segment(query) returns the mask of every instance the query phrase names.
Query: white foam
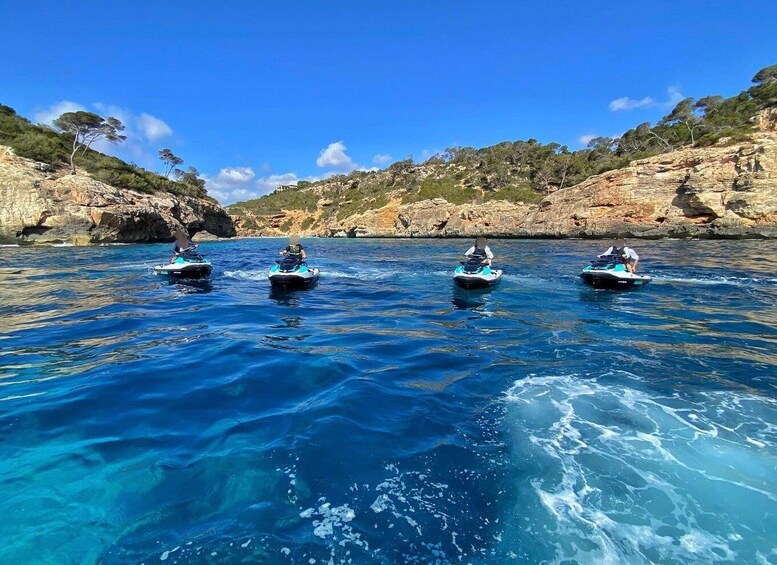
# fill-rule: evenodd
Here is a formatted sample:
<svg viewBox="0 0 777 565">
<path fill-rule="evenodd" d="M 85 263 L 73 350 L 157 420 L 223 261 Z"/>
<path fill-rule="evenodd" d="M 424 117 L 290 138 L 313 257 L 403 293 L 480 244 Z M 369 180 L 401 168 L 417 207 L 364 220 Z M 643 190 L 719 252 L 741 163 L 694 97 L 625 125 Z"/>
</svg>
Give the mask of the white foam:
<svg viewBox="0 0 777 565">
<path fill-rule="evenodd" d="M 180 546 L 178 546 L 173 549 L 168 551 L 164 551 L 161 555 L 160 557 L 160 561 L 166 561 L 171 554 L 174 553 L 180 549 Z"/>
<path fill-rule="evenodd" d="M 772 423 L 777 415 L 777 400 L 733 391 L 701 391 L 693 395 L 673 393 L 666 396 L 642 390 L 638 379 L 628 375 L 597 380 L 568 376 L 532 377 L 517 382 L 506 394 L 508 413 L 521 440 L 515 456 L 523 460 L 536 460 L 543 472 L 527 479 L 542 511 L 526 518 L 548 532 L 547 543 L 555 547 L 555 561 L 572 560 L 606 563 L 661 561 L 680 562 L 754 561 L 756 552 L 765 550 L 769 532 L 777 530 L 777 479 L 772 470 L 777 447 L 777 434 Z M 746 540 L 730 529 L 753 532 Z M 550 519 L 554 527 L 540 526 Z"/>
</svg>

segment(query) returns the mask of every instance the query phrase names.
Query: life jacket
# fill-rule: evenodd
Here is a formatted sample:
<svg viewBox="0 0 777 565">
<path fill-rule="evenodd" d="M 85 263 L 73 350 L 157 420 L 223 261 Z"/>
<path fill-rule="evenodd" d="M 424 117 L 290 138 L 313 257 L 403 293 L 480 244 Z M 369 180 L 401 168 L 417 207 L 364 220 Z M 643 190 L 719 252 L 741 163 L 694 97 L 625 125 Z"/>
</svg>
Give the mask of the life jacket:
<svg viewBox="0 0 777 565">
<path fill-rule="evenodd" d="M 287 246 L 287 253 L 293 255 L 301 255 L 302 251 L 302 246 L 298 244 L 291 244 Z"/>
<path fill-rule="evenodd" d="M 476 257 L 485 258 L 487 255 L 485 249 L 480 249 L 479 247 L 475 246 L 474 245 L 474 252 L 470 255 Z"/>
</svg>

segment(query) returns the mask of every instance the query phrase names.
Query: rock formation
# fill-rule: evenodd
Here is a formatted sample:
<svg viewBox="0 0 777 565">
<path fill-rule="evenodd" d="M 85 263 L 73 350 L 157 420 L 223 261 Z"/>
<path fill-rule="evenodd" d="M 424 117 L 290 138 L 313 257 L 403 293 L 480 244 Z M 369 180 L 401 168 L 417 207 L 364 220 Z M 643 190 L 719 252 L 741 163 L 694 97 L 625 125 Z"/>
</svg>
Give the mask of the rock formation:
<svg viewBox="0 0 777 565">
<path fill-rule="evenodd" d="M 759 116 L 758 130 L 751 141 L 729 144 L 724 140 L 716 146 L 684 149 L 633 162 L 627 167 L 591 177 L 577 185 L 554 192 L 537 204 L 516 204 L 501 200 L 455 205 L 441 198 L 403 204 L 401 190 L 389 194 L 389 204 L 340 219 L 323 211 L 341 204 L 321 197 L 315 211 L 289 210 L 269 216 L 246 217 L 244 210 L 235 220 L 241 235 L 281 235 L 292 232 L 323 236 L 356 237 L 447 237 L 485 235 L 500 237 L 607 237 L 617 235 L 640 237 L 777 237 L 777 112 L 766 112 Z M 315 186 L 301 190 L 322 194 L 322 188 Z"/>
<path fill-rule="evenodd" d="M 53 171 L 50 166 L 15 156 L 10 148 L 0 146 L 0 242 L 69 242 L 81 244 L 103 242 L 147 242 L 171 239 L 175 230 L 182 229 L 192 234 L 202 231 L 221 237 L 233 237 L 236 233 L 232 220 L 215 200 L 167 193 L 146 194 L 128 190 L 122 190 L 98 181 L 83 173 L 74 175 L 61 171 Z"/>
</svg>

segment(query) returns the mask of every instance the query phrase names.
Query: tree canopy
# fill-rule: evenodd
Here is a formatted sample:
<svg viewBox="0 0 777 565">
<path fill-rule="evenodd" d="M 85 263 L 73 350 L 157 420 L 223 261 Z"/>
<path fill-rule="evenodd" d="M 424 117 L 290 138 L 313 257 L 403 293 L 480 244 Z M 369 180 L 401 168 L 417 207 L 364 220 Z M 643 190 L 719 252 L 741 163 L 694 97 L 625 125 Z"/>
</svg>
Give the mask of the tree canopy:
<svg viewBox="0 0 777 565">
<path fill-rule="evenodd" d="M 160 159 L 164 162 L 165 166 L 165 173 L 164 171 L 165 178 L 169 178 L 170 173 L 177 167 L 184 162 L 183 159 L 173 154 L 173 152 L 168 148 L 160 150 L 159 155 Z"/>
<path fill-rule="evenodd" d="M 112 117 L 104 118 L 94 113 L 82 111 L 64 113 L 53 121 L 53 125 L 59 130 L 72 136 L 72 151 L 70 155 L 71 174 L 76 174 L 74 158 L 80 148 L 85 154 L 94 142 L 103 139 L 113 143 L 119 143 L 124 141 L 127 137 L 119 133 L 125 129 L 123 124 L 117 119 Z"/>
</svg>

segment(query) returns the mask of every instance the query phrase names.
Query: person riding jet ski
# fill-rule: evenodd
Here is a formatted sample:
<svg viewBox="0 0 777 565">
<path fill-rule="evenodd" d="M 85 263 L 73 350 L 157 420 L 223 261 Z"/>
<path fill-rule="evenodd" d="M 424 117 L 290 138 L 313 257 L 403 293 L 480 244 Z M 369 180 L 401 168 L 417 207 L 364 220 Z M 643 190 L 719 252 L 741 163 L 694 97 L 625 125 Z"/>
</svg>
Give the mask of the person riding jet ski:
<svg viewBox="0 0 777 565">
<path fill-rule="evenodd" d="M 172 276 L 182 278 L 201 278 L 209 275 L 212 270 L 212 266 L 209 260 L 206 259 L 196 252 L 198 246 L 192 242 L 188 235 L 178 229 L 174 234 L 175 240 L 173 247 L 173 254 L 167 265 L 162 265 L 154 267 L 155 274 Z"/>
<path fill-rule="evenodd" d="M 500 280 L 502 274 L 502 270 L 492 270 L 491 265 L 494 255 L 488 246 L 485 237 L 478 237 L 474 245 L 467 250 L 464 255 L 468 260 L 462 261 L 462 265 L 456 268 L 453 276 L 455 284 L 466 289 L 490 287 Z"/>
<path fill-rule="evenodd" d="M 627 270 L 632 273 L 636 273 L 637 266 L 639 261 L 639 256 L 633 249 L 627 246 L 624 238 L 620 238 L 603 253 L 596 257 L 601 259 L 606 256 L 612 256 L 621 259 Z"/>
<path fill-rule="evenodd" d="M 299 242 L 299 236 L 294 235 L 290 237 L 289 244 L 286 248 L 280 251 L 280 254 L 284 256 L 283 259 L 276 260 L 276 264 L 270 270 L 268 277 L 273 286 L 280 286 L 285 288 L 298 287 L 308 287 L 313 285 L 318 279 L 319 273 L 319 269 L 315 268 L 309 268 L 306 263 L 307 255 L 303 247 Z"/>
<path fill-rule="evenodd" d="M 634 250 L 627 246 L 624 239 L 620 238 L 603 253 L 597 256 L 596 260 L 591 261 L 591 265 L 584 268 L 580 276 L 585 283 L 597 288 L 628 288 L 646 285 L 653 279 L 649 276 L 643 276 L 637 275 L 636 271 L 639 260 L 639 256 Z"/>
<path fill-rule="evenodd" d="M 298 235 L 291 235 L 289 241 L 289 245 L 284 249 L 280 251 L 280 255 L 287 255 L 295 257 L 298 255 L 303 262 L 307 258 L 307 254 L 303 247 L 300 243 L 300 239 Z"/>
</svg>

